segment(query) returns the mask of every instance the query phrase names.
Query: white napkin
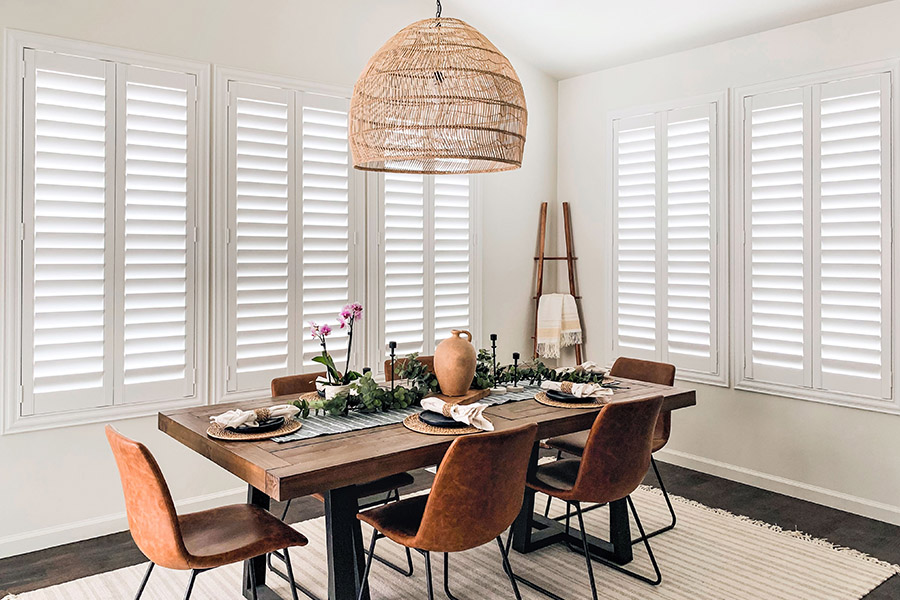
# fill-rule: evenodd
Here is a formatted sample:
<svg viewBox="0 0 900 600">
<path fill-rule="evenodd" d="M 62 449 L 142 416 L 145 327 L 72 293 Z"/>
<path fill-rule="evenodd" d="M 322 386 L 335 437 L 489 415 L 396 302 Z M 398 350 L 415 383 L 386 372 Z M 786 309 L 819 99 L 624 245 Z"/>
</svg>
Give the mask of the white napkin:
<svg viewBox="0 0 900 600">
<path fill-rule="evenodd" d="M 438 413 L 481 430 L 486 431 L 493 431 L 495 426 L 482 414 L 488 405 L 480 403 L 475 403 L 467 405 L 449 404 L 436 397 L 427 397 L 422 399 L 421 404 L 422 408 L 434 412 Z"/>
<path fill-rule="evenodd" d="M 581 384 L 568 382 L 543 381 L 540 386 L 546 390 L 555 390 L 570 393 L 575 396 L 584 398 L 589 397 L 611 396 L 615 392 L 610 388 L 603 388 L 600 384 L 590 383 Z"/>
<path fill-rule="evenodd" d="M 598 364 L 592 361 L 587 361 L 577 366 L 565 366 L 556 368 L 555 371 L 562 374 L 587 372 L 588 373 L 602 373 L 603 371 Z"/>
<path fill-rule="evenodd" d="M 253 427 L 258 425 L 257 419 L 258 417 L 257 411 L 268 411 L 268 416 L 265 418 L 285 417 L 287 419 L 294 417 L 300 412 L 300 409 L 292 405 L 277 405 L 271 407 L 250 411 L 246 411 L 238 409 L 231 410 L 217 416 L 210 417 L 210 421 L 218 424 L 224 427 L 231 427 L 236 428 L 245 425 Z"/>
</svg>

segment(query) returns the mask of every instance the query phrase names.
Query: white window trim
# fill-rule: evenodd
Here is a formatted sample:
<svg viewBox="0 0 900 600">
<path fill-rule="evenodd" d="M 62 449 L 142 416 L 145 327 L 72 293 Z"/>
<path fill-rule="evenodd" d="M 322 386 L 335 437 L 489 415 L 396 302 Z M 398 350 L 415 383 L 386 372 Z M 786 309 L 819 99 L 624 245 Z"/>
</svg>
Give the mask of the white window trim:
<svg viewBox="0 0 900 600">
<path fill-rule="evenodd" d="M 634 108 L 612 111 L 606 117 L 607 150 L 609 158 L 604 165 L 606 179 L 609 183 L 608 194 L 609 202 L 607 210 L 608 223 L 615 224 L 615 146 L 614 121 L 627 118 L 711 103 L 717 103 L 717 129 L 715 134 L 717 170 L 715 184 L 717 188 L 715 221 L 712 225 L 717 236 L 715 251 L 718 266 L 715 276 L 716 313 L 715 336 L 717 351 L 717 373 L 707 373 L 680 368 L 676 369 L 676 379 L 687 382 L 707 384 L 722 387 L 729 387 L 731 362 L 728 349 L 728 325 L 731 321 L 729 313 L 728 256 L 729 242 L 728 217 L 730 202 L 728 179 L 728 120 L 729 108 L 727 91 L 678 99 Z M 611 295 L 615 287 L 615 238 L 610 234 L 607 245 L 607 285 Z M 610 306 L 607 322 L 608 339 L 604 345 L 606 356 L 605 363 L 611 365 L 617 357 L 614 348 L 615 324 L 612 320 L 614 312 Z M 664 325 L 658 322 L 658 327 Z"/>
<path fill-rule="evenodd" d="M 382 333 L 384 329 L 383 291 L 384 271 L 382 252 L 382 211 L 384 191 L 384 179 L 382 174 L 369 173 L 366 182 L 367 213 L 366 217 L 367 279 L 367 297 L 370 317 L 366 329 L 367 366 L 371 367 L 377 379 L 383 379 L 383 362 L 388 357 L 383 346 Z M 476 349 L 484 347 L 482 336 L 483 324 L 482 292 L 483 254 L 481 241 L 483 237 L 483 211 L 481 199 L 481 175 L 470 176 L 470 229 L 472 233 L 470 244 L 470 328 Z"/>
<path fill-rule="evenodd" d="M 0 284 L 0 306 L 4 314 L 0 322 L 0 337 L 4 359 L 0 365 L 3 404 L 1 433 L 6 434 L 40 430 L 154 415 L 160 410 L 200 405 L 206 402 L 206 362 L 198 356 L 208 337 L 208 323 L 204 308 L 208 303 L 207 286 L 201 284 L 208 279 L 207 231 L 205 227 L 197 227 L 198 237 L 195 256 L 196 282 L 195 304 L 196 384 L 194 396 L 177 400 L 117 405 L 44 415 L 20 416 L 21 390 L 19 379 L 22 311 L 19 264 L 21 260 L 20 228 L 22 187 L 21 149 L 22 127 L 22 83 L 24 76 L 22 56 L 25 47 L 187 73 L 197 76 L 197 178 L 195 223 L 207 223 L 209 190 L 208 171 L 204 166 L 209 164 L 209 64 L 23 31 L 6 29 L 4 45 L 6 58 L 3 96 L 6 106 L 0 131 L 4 140 L 0 162 L 5 186 L 3 208 L 0 212 L 0 234 L 2 238 L 2 280 Z"/>
<path fill-rule="evenodd" d="M 213 152 L 212 167 L 213 195 L 218 201 L 213 204 L 211 217 L 213 258 L 211 281 L 211 350 L 209 360 L 212 364 L 210 379 L 211 402 L 216 403 L 255 398 L 269 393 L 268 388 L 233 392 L 227 390 L 228 347 L 227 328 L 228 306 L 227 252 L 226 235 L 228 227 L 228 146 L 227 122 L 228 116 L 228 82 L 232 81 L 349 98 L 353 92 L 350 88 L 324 84 L 288 77 L 217 65 L 213 68 L 213 98 L 212 107 L 213 127 L 212 142 Z M 361 295 L 366 291 L 365 228 L 366 219 L 365 184 L 366 177 L 360 172 L 350 177 L 357 202 L 351 216 L 352 256 L 355 263 L 356 278 L 352 285 Z M 358 340 L 354 346 L 351 364 L 363 365 L 366 345 Z M 363 303 L 366 310 L 364 320 L 373 313 L 366 298 L 353 299 Z"/>
<path fill-rule="evenodd" d="M 900 335 L 897 329 L 898 319 L 897 296 L 900 279 L 900 262 L 896 237 L 891 240 L 892 277 L 891 328 L 891 379 L 892 399 L 888 402 L 841 392 L 834 392 L 756 381 L 746 377 L 744 366 L 746 340 L 744 318 L 745 309 L 744 220 L 744 174 L 743 170 L 744 144 L 744 98 L 753 95 L 885 72 L 891 71 L 891 139 L 888 146 L 891 150 L 891 220 L 892 232 L 900 232 L 900 211 L 896 206 L 900 182 L 900 162 L 898 144 L 900 136 L 900 60 L 886 60 L 731 89 L 731 128 L 733 132 L 731 146 L 731 196 L 735 201 L 731 216 L 732 248 L 731 270 L 733 282 L 732 328 L 734 332 L 734 347 L 732 367 L 735 373 L 735 389 L 891 414 L 900 414 L 900 395 L 897 390 L 897 375 L 900 371 Z"/>
</svg>

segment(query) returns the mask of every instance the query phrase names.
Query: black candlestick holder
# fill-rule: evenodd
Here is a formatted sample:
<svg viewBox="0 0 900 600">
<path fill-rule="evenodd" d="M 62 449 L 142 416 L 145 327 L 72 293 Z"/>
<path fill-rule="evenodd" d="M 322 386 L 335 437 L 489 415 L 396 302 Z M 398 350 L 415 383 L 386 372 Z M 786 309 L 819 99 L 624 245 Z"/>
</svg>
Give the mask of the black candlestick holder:
<svg viewBox="0 0 900 600">
<path fill-rule="evenodd" d="M 507 388 L 499 385 L 497 374 L 497 362 L 496 358 L 497 338 L 497 334 L 490 334 L 492 353 L 492 364 L 493 368 L 492 383 L 493 386 L 489 392 L 493 395 L 498 395 L 507 393 Z"/>
<path fill-rule="evenodd" d="M 389 344 L 390 353 L 391 369 L 390 373 L 391 379 L 391 389 L 392 395 L 394 391 L 395 367 L 395 351 L 398 344 L 394 341 L 390 341 Z"/>
<path fill-rule="evenodd" d="M 519 392 L 524 391 L 524 387 L 518 385 L 518 379 L 519 375 L 518 370 L 518 362 L 520 358 L 520 353 L 515 352 L 512 354 L 513 358 L 513 366 L 512 370 L 513 378 L 513 385 L 507 386 L 507 391 L 512 392 Z"/>
</svg>

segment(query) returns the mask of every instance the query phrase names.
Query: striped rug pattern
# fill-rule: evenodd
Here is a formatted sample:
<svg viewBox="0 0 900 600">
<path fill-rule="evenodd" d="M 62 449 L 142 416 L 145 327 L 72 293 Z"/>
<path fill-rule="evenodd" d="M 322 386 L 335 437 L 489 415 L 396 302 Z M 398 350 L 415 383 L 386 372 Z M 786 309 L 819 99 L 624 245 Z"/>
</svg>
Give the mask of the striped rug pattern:
<svg viewBox="0 0 900 600">
<path fill-rule="evenodd" d="M 596 564 L 595 573 L 600 596 L 605 599 L 658 600 L 844 600 L 860 598 L 898 571 L 898 567 L 808 536 L 730 514 L 679 498 L 672 498 L 679 518 L 676 529 L 654 538 L 651 543 L 663 573 L 663 583 L 655 588 Z M 560 545 L 526 555 L 512 553 L 513 570 L 571 600 L 591 598 L 582 557 Z M 451 555 L 451 591 L 461 599 L 514 598 L 508 582 L 501 571 L 499 551 L 494 543 L 471 551 Z M 146 566 L 139 565 L 20 595 L 15 600 L 98 600 L 132 598 Z M 324 523 L 321 517 L 295 526 L 311 539 L 309 546 L 292 550 L 295 577 L 321 596 L 325 597 Z M 418 600 L 425 597 L 423 558 L 414 552 L 415 576 L 407 579 L 375 562 L 371 579 L 372 599 Z M 196 600 L 241 600 L 239 564 L 200 574 L 192 597 Z M 155 569 L 144 595 L 147 600 L 168 600 L 182 596 L 188 573 Z M 645 527 L 653 529 L 667 522 L 668 514 L 662 496 L 653 488 L 640 488 L 633 496 Z M 608 526 L 606 508 L 586 513 L 587 530 L 602 537 Z M 378 553 L 403 565 L 403 550 L 386 539 L 378 543 Z M 635 559 L 630 566 L 646 574 L 653 575 L 644 547 L 635 545 Z M 444 597 L 441 590 L 442 557 L 436 556 L 433 564 L 437 599 Z M 290 597 L 286 583 L 270 574 L 270 585 L 285 598 Z M 544 597 L 522 586 L 522 597 L 530 600 Z M 561 514 L 563 506 L 554 504 L 553 514 Z"/>
</svg>

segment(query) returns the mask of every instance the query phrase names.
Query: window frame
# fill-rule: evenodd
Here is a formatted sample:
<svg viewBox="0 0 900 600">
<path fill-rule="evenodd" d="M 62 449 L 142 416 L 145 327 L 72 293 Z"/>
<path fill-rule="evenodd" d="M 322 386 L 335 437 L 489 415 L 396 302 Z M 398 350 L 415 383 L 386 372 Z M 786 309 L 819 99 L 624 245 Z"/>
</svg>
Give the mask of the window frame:
<svg viewBox="0 0 900 600">
<path fill-rule="evenodd" d="M 366 329 L 367 341 L 367 366 L 371 367 L 376 378 L 384 378 L 384 361 L 389 357 L 382 341 L 384 327 L 383 290 L 384 272 L 383 240 L 384 228 L 384 173 L 369 173 L 367 180 L 367 257 L 367 295 L 370 308 L 369 315 L 376 314 L 378 318 L 370 318 Z M 476 349 L 483 346 L 482 334 L 482 256 L 483 212 L 481 200 L 481 175 L 469 175 L 470 203 L 470 329 Z M 433 273 L 434 264 L 433 253 L 426 250 L 424 269 Z M 430 222 L 426 217 L 425 234 L 433 233 L 433 210 Z M 433 184 L 430 191 L 426 188 L 424 195 L 426 207 L 430 197 L 433 209 Z M 430 298 L 426 290 L 425 307 L 430 301 L 433 309 L 433 293 Z M 425 175 L 426 180 L 435 177 L 432 175 Z"/>
<path fill-rule="evenodd" d="M 206 403 L 206 361 L 199 360 L 199 351 L 208 337 L 208 324 L 204 307 L 208 305 L 207 288 L 200 283 L 208 278 L 208 254 L 205 227 L 197 226 L 193 260 L 195 272 L 194 285 L 194 330 L 193 335 L 195 370 L 194 394 L 188 397 L 162 401 L 119 403 L 95 408 L 22 416 L 23 390 L 21 383 L 22 366 L 23 278 L 23 192 L 24 188 L 23 131 L 25 63 L 23 59 L 25 49 L 73 55 L 92 59 L 185 73 L 197 77 L 195 159 L 198 168 L 195 179 L 195 203 L 192 217 L 196 226 L 207 222 L 209 206 L 209 174 L 204 165 L 209 165 L 209 65 L 205 63 L 7 28 L 4 43 L 6 55 L 3 98 L 6 104 L 2 125 L 2 136 L 6 142 L 1 149 L 0 163 L 5 183 L 3 208 L 0 212 L 0 229 L 3 239 L 1 245 L 5 259 L 1 261 L 0 302 L 3 312 L 0 329 L 4 357 L 0 366 L 3 381 L 1 390 L 3 407 L 0 433 L 7 434 L 79 425 L 153 415 L 160 410 L 200 405 Z M 116 153 L 111 159 L 120 160 Z M 109 241 L 115 243 L 115 234 Z"/>
<path fill-rule="evenodd" d="M 716 175 L 711 182 L 715 187 L 715 200 L 710 204 L 715 213 L 710 220 L 714 248 L 710 253 L 716 257 L 716 270 L 711 275 L 716 317 L 711 326 L 711 336 L 716 346 L 716 373 L 680 368 L 676 368 L 676 379 L 683 381 L 729 388 L 731 361 L 728 349 L 730 315 L 729 310 L 729 223 L 730 189 L 728 184 L 729 170 L 728 164 L 729 116 L 730 109 L 727 91 L 718 92 L 682 98 L 609 112 L 605 120 L 607 139 L 606 146 L 609 158 L 604 166 L 608 183 L 609 205 L 606 213 L 612 228 L 616 229 L 616 120 L 652 115 L 655 121 L 659 113 L 693 108 L 706 104 L 716 104 L 716 130 L 709 136 L 715 141 L 716 149 L 711 159 L 716 161 Z M 603 347 L 607 355 L 606 364 L 611 364 L 617 358 L 615 338 L 616 326 L 614 305 L 616 285 L 615 276 L 616 237 L 614 231 L 608 236 L 607 251 L 607 283 L 613 305 L 605 319 L 608 337 Z M 657 329 L 666 325 L 664 315 L 660 312 L 657 316 Z M 657 152 L 666 150 L 656 139 Z M 657 285 L 661 275 L 657 264 Z M 661 205 L 657 201 L 657 219 Z"/>
<path fill-rule="evenodd" d="M 228 322 L 229 287 L 227 230 L 229 226 L 230 204 L 228 200 L 229 188 L 228 124 L 229 82 L 288 89 L 293 92 L 320 94 L 350 99 L 353 90 L 347 87 L 317 83 L 306 80 L 230 67 L 215 65 L 213 69 L 212 130 L 212 160 L 211 164 L 213 197 L 223 200 L 211 206 L 211 246 L 214 250 L 211 263 L 211 307 L 210 336 L 211 342 L 210 403 L 228 402 L 260 397 L 260 393 L 269 394 L 268 388 L 262 389 L 229 391 L 227 375 L 229 353 Z M 355 265 L 352 270 L 356 275 L 351 281 L 351 289 L 355 288 L 358 299 L 367 309 L 368 315 L 373 314 L 366 301 L 366 203 L 366 174 L 351 168 L 350 253 Z M 367 355 L 365 344 L 355 343 L 352 352 L 352 364 L 361 365 Z M 299 115 L 303 105 L 297 104 L 294 115 Z M 300 186 L 299 180 L 295 180 L 295 188 Z M 295 134 L 300 132 L 295 123 Z M 297 228 L 293 222 L 290 227 Z"/>
<path fill-rule="evenodd" d="M 733 304 L 731 325 L 734 333 L 732 364 L 735 375 L 734 389 L 891 414 L 900 414 L 900 397 L 897 393 L 897 378 L 900 371 L 900 333 L 896 329 L 898 323 L 897 298 L 897 285 L 900 280 L 900 264 L 896 234 L 900 229 L 900 210 L 895 206 L 900 188 L 900 159 L 897 145 L 900 137 L 900 61 L 893 59 L 824 71 L 731 89 L 731 129 L 733 133 L 731 144 L 731 192 L 734 203 L 731 217 L 732 257 L 731 263 Z M 892 282 L 888 287 L 892 296 L 885 304 L 889 311 L 890 351 L 890 400 L 879 400 L 872 397 L 786 384 L 758 381 L 748 377 L 745 362 L 748 358 L 745 319 L 747 304 L 745 231 L 747 202 L 745 187 L 744 159 L 745 151 L 745 99 L 752 96 L 878 74 L 887 72 L 891 74 L 889 113 L 891 117 L 888 142 L 882 145 L 890 150 L 891 197 L 887 201 L 889 216 L 888 230 L 893 238 L 887 241 L 890 252 Z M 817 237 L 810 227 L 804 227 L 804 235 Z M 803 332 L 806 338 L 812 335 L 812 330 Z M 805 119 L 812 120 L 812 115 L 804 115 Z M 810 180 L 810 189 L 817 181 Z"/>
</svg>

